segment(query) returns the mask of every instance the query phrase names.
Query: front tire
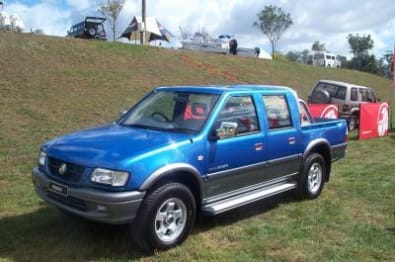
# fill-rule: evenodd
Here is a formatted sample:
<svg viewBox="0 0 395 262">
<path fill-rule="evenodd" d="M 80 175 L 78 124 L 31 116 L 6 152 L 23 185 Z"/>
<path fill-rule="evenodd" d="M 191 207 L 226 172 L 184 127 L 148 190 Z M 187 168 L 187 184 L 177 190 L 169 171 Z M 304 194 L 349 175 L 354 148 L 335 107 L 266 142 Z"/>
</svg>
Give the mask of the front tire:
<svg viewBox="0 0 395 262">
<path fill-rule="evenodd" d="M 298 195 L 304 198 L 311 199 L 317 198 L 320 195 L 325 183 L 327 168 L 326 163 L 324 159 L 321 155 L 317 153 L 313 153 L 307 157 L 303 165 L 300 179 L 298 187 Z"/>
<path fill-rule="evenodd" d="M 132 227 L 131 233 L 136 244 L 148 251 L 161 250 L 169 249 L 182 243 L 187 237 L 194 223 L 196 214 L 196 205 L 194 197 L 190 190 L 184 184 L 174 183 L 170 183 L 159 187 L 152 191 L 146 198 L 143 203 Z"/>
</svg>

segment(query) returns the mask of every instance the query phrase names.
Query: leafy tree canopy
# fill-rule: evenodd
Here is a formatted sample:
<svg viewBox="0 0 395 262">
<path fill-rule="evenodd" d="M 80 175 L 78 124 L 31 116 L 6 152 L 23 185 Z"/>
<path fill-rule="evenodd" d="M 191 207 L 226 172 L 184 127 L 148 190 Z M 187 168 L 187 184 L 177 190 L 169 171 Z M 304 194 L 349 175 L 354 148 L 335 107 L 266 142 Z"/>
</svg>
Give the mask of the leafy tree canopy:
<svg viewBox="0 0 395 262">
<path fill-rule="evenodd" d="M 263 34 L 267 36 L 271 45 L 272 51 L 272 55 L 273 59 L 276 50 L 277 44 L 282 35 L 293 23 L 293 22 L 289 13 L 285 13 L 281 8 L 275 6 L 269 5 L 264 8 L 261 12 L 257 14 L 258 20 L 253 23 L 253 26 L 259 28 Z"/>
<path fill-rule="evenodd" d="M 350 34 L 349 34 L 347 38 L 352 52 L 355 58 L 363 54 L 367 54 L 368 50 L 372 49 L 374 45 L 374 41 L 372 40 L 370 35 L 364 36 L 359 36 L 359 34 L 354 35 Z"/>
<path fill-rule="evenodd" d="M 100 6 L 99 7 L 98 11 L 102 14 L 107 18 L 108 18 L 111 25 L 112 30 L 113 34 L 113 41 L 115 41 L 116 29 L 116 23 L 119 15 L 124 5 L 125 0 L 108 0 Z"/>
</svg>

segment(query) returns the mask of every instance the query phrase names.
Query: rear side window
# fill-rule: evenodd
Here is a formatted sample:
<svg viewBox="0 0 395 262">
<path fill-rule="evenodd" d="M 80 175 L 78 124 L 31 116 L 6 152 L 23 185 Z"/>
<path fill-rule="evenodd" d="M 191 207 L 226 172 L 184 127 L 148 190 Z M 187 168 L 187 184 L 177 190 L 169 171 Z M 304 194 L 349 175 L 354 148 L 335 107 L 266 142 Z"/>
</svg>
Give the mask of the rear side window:
<svg viewBox="0 0 395 262">
<path fill-rule="evenodd" d="M 337 91 L 334 97 L 338 99 L 340 99 L 344 100 L 346 96 L 346 88 L 342 86 L 339 86 L 337 89 Z"/>
<path fill-rule="evenodd" d="M 267 120 L 269 129 L 273 129 L 290 127 L 292 126 L 290 117 L 290 113 L 286 97 L 283 95 L 271 95 L 269 96 L 264 96 L 262 97 L 267 117 Z"/>
<path fill-rule="evenodd" d="M 336 97 L 336 95 L 338 87 L 334 85 L 325 83 L 319 83 L 317 87 L 315 88 L 314 92 L 315 92 L 323 90 L 327 91 L 329 93 L 330 97 Z"/>
<path fill-rule="evenodd" d="M 353 87 L 351 90 L 351 98 L 350 96 L 351 101 L 358 101 L 358 92 L 357 88 Z"/>
</svg>

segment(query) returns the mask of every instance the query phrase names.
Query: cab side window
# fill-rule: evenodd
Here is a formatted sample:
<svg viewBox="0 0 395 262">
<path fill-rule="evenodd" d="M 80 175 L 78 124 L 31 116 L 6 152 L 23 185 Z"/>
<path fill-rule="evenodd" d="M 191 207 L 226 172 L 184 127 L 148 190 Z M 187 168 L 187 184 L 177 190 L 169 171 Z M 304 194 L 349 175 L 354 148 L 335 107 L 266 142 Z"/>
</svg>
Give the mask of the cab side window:
<svg viewBox="0 0 395 262">
<path fill-rule="evenodd" d="M 259 127 L 257 119 L 256 109 L 255 105 L 251 96 L 236 96 L 228 99 L 217 120 L 215 126 L 218 137 L 222 138 L 241 135 L 247 134 L 253 132 L 259 131 Z"/>
<path fill-rule="evenodd" d="M 351 101 L 358 101 L 358 92 L 357 88 L 353 87 L 352 89 L 351 87 Z"/>
<path fill-rule="evenodd" d="M 269 129 L 287 128 L 292 126 L 288 104 L 285 95 L 268 95 L 262 97 L 267 117 L 267 121 Z"/>
</svg>

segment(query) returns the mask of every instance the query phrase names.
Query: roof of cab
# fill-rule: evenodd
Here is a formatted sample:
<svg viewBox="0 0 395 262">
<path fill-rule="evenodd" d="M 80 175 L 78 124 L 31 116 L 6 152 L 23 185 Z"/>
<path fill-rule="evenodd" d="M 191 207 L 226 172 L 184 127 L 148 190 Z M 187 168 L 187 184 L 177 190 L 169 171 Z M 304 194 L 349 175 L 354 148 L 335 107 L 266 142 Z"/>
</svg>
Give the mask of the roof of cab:
<svg viewBox="0 0 395 262">
<path fill-rule="evenodd" d="M 155 91 L 170 91 L 189 92 L 204 93 L 215 94 L 219 94 L 237 92 L 241 92 L 248 91 L 246 92 L 257 91 L 273 92 L 284 91 L 293 91 L 291 88 L 283 86 L 265 85 L 207 85 L 201 86 L 173 86 L 163 87 L 165 86 L 155 88 Z"/>
</svg>

